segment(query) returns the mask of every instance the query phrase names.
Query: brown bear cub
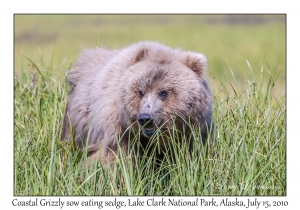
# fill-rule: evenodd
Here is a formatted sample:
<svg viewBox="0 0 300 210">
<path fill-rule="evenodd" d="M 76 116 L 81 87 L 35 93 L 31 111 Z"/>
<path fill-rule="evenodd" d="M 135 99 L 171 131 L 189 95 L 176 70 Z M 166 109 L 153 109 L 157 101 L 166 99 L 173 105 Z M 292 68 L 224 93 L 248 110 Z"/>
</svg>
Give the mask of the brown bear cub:
<svg viewBox="0 0 300 210">
<path fill-rule="evenodd" d="M 128 151 L 130 138 L 138 136 L 139 142 L 146 147 L 147 143 L 157 134 L 161 136 L 158 144 L 163 148 L 173 142 L 167 142 L 172 129 L 178 129 L 187 136 L 191 135 L 190 124 L 201 132 L 203 142 L 212 131 L 212 109 L 213 99 L 205 78 L 205 74 L 207 62 L 204 55 L 193 52 L 187 52 L 177 49 L 172 49 L 156 42 L 141 42 L 119 50 L 108 50 L 100 48 L 84 50 L 80 55 L 74 69 L 70 71 L 68 81 L 71 87 L 71 91 L 68 99 L 63 126 L 62 141 L 71 140 L 74 132 L 76 144 L 81 148 L 87 148 L 90 155 L 88 161 L 96 160 L 100 155 L 100 159 L 103 164 L 114 162 L 119 144 L 124 151 Z M 102 144 L 100 152 L 100 143 Z"/>
</svg>

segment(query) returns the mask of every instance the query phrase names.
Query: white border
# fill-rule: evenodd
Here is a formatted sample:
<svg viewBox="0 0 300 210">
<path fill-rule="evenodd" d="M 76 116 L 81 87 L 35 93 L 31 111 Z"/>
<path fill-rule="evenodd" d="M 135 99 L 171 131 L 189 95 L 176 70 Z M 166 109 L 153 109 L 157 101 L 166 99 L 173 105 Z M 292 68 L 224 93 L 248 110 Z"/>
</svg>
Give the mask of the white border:
<svg viewBox="0 0 300 210">
<path fill-rule="evenodd" d="M 299 136 L 299 110 L 300 105 L 299 100 L 299 58 L 298 54 L 300 33 L 299 35 L 299 14 L 297 10 L 298 6 L 294 1 L 287 2 L 270 0 L 264 1 L 253 0 L 244 2 L 240 1 L 192 1 L 188 0 L 182 1 L 159 1 L 155 0 L 150 2 L 138 1 L 105 1 L 105 3 L 98 1 L 85 1 L 82 3 L 67 1 L 40 1 L 31 0 L 27 1 L 5 1 L 1 3 L 1 16 L 0 20 L 1 30 L 0 36 L 1 48 L 1 72 L 2 76 L 1 81 L 1 129 L 2 133 L 1 138 L 1 146 L 2 150 L 1 155 L 1 206 L 5 209 L 12 206 L 13 194 L 13 114 L 13 14 L 18 13 L 128 13 L 222 13 L 287 13 L 287 103 L 287 114 L 288 118 L 287 125 L 287 165 L 288 169 L 287 174 L 287 197 L 257 197 L 261 200 L 265 199 L 270 200 L 288 200 L 289 204 L 288 208 L 296 209 L 299 189 Z M 240 197 L 240 199 L 247 199 L 247 197 Z M 76 197 L 75 199 L 81 200 L 82 198 Z M 109 200 L 113 197 L 107 197 Z"/>
</svg>

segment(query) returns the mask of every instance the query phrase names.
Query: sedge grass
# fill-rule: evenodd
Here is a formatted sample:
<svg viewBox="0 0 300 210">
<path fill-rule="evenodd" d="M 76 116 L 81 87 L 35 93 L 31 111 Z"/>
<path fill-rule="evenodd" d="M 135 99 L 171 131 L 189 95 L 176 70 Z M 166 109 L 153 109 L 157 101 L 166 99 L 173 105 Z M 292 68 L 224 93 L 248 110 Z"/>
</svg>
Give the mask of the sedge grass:
<svg viewBox="0 0 300 210">
<path fill-rule="evenodd" d="M 82 162 L 86 160 L 86 152 L 81 152 L 73 143 L 60 141 L 61 123 L 69 90 L 64 76 L 52 74 L 52 62 L 47 66 L 43 60 L 39 65 L 30 60 L 33 74 L 23 70 L 20 77 L 15 77 L 14 84 L 14 195 L 162 195 L 266 195 L 270 196 L 279 195 L 286 195 L 286 117 L 285 96 L 274 96 L 274 90 L 279 76 L 275 70 L 268 69 L 264 63 L 257 72 L 252 71 L 253 77 L 245 77 L 245 86 L 241 89 L 238 82 L 226 82 L 220 79 L 213 83 L 214 106 L 213 117 L 215 126 L 213 142 L 207 149 L 200 141 L 201 137 L 196 127 L 193 131 L 194 141 L 194 147 L 191 153 L 182 135 L 175 131 L 168 141 L 172 143 L 172 155 L 165 155 L 158 168 L 155 162 L 156 152 L 150 152 L 150 156 L 136 155 L 129 156 L 121 152 L 112 171 L 97 162 L 93 164 L 90 170 L 82 171 L 80 166 Z M 261 73 L 267 69 L 271 73 L 268 81 L 262 80 Z M 137 162 L 135 167 L 131 167 L 132 157 Z M 132 142 L 137 142 L 139 136 L 132 136 Z M 251 64 L 246 62 L 250 69 Z M 82 173 L 84 178 L 80 180 Z"/>
</svg>

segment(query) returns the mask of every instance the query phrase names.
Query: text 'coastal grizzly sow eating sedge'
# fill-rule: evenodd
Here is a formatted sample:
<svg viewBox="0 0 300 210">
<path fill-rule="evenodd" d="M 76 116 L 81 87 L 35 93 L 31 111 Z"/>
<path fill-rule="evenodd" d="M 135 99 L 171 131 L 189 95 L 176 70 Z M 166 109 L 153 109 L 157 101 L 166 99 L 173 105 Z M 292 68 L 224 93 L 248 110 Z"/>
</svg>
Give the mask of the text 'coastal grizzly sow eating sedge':
<svg viewBox="0 0 300 210">
<path fill-rule="evenodd" d="M 177 49 L 172 49 L 156 42 L 141 42 L 119 50 L 109 50 L 100 48 L 84 50 L 80 55 L 73 69 L 69 72 L 68 81 L 71 87 L 71 91 L 68 100 L 63 125 L 62 141 L 75 139 L 76 144 L 81 148 L 87 148 L 89 156 L 88 163 L 99 160 L 104 164 L 113 163 L 120 149 L 130 155 L 147 155 L 146 148 L 148 152 L 158 147 L 163 151 L 167 151 L 170 146 L 181 141 L 189 141 L 189 149 L 192 150 L 193 144 L 205 142 L 213 130 L 212 115 L 212 109 L 213 99 L 205 78 L 205 74 L 207 62 L 204 55 L 193 52 L 187 52 Z M 193 130 L 197 130 L 202 134 L 195 139 Z M 169 138 L 176 132 L 180 132 L 179 138 Z M 150 142 L 156 142 L 150 146 Z M 163 155 L 167 153 L 159 153 Z"/>
</svg>

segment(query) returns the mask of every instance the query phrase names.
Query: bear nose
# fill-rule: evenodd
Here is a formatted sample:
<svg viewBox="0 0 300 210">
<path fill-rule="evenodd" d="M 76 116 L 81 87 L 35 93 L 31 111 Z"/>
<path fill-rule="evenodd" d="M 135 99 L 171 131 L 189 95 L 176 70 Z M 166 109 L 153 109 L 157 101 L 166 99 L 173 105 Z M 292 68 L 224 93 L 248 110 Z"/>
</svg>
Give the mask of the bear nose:
<svg viewBox="0 0 300 210">
<path fill-rule="evenodd" d="M 139 122 L 141 126 L 145 127 L 149 127 L 152 126 L 153 122 L 153 117 L 149 114 L 147 114 L 143 113 L 145 114 L 140 114 L 138 118 L 138 122 Z"/>
</svg>

